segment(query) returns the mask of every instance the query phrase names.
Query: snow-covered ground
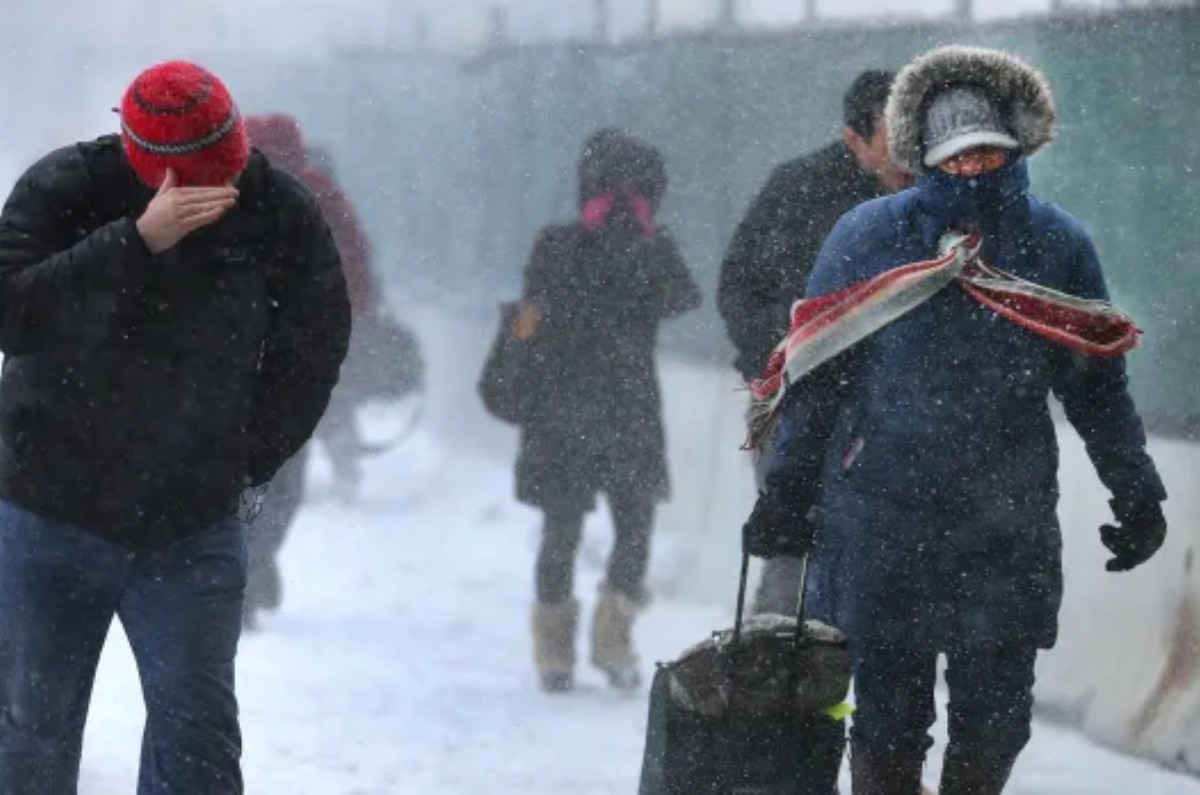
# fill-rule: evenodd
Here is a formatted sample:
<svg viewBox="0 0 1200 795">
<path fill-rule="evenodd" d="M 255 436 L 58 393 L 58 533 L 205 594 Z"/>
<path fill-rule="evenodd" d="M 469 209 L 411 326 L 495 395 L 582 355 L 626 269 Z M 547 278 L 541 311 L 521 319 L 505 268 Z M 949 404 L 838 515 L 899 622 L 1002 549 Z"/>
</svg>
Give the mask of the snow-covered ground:
<svg viewBox="0 0 1200 795">
<path fill-rule="evenodd" d="M 238 675 L 244 720 L 246 785 L 251 794 L 376 795 L 516 795 L 635 794 L 646 714 L 644 694 L 625 698 L 604 690 L 599 677 L 585 670 L 580 692 L 551 698 L 536 690 L 530 661 L 527 622 L 538 515 L 511 503 L 508 463 L 445 449 L 428 436 L 418 436 L 402 449 L 372 462 L 361 505 L 351 509 L 318 497 L 303 512 L 282 557 L 288 579 L 284 610 L 242 641 Z M 1200 782 L 1096 747 L 1072 733 L 1039 723 L 1008 791 L 1017 795 L 1200 795 Z M 81 795 L 127 795 L 133 792 L 143 713 L 136 675 L 122 632 L 114 630 L 101 665 L 86 742 Z M 648 663 L 666 658 L 730 620 L 728 612 L 659 600 L 639 626 L 638 639 Z M 596 516 L 581 556 L 580 596 L 590 600 L 608 539 L 605 522 Z M 928 781 L 935 782 L 945 730 L 939 725 L 938 746 L 928 768 Z M 675 535 L 664 527 L 657 557 L 670 556 Z M 314 473 L 318 488 L 326 475 L 318 458 Z"/>
</svg>

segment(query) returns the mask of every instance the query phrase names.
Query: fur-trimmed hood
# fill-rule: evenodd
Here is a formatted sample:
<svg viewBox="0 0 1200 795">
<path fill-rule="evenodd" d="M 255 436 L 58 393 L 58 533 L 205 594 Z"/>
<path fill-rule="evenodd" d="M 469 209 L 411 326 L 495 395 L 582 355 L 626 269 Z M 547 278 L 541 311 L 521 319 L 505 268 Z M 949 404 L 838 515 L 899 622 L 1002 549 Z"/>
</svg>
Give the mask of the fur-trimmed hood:
<svg viewBox="0 0 1200 795">
<path fill-rule="evenodd" d="M 937 94 L 949 87 L 965 85 L 980 88 L 994 101 L 1025 155 L 1031 155 L 1051 141 L 1055 132 L 1056 114 L 1049 85 L 1041 73 L 1015 56 L 1003 51 L 978 47 L 951 45 L 932 50 L 914 60 L 897 75 L 885 111 L 890 156 L 895 164 L 915 174 L 925 170 L 923 136 L 924 118 L 930 103 Z"/>
</svg>

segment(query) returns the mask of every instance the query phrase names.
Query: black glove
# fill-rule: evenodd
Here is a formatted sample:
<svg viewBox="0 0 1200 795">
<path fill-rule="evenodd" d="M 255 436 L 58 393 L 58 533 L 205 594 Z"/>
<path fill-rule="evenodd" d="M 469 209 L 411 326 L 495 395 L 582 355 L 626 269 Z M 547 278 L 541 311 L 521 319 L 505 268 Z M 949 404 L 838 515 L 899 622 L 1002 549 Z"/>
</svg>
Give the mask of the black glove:
<svg viewBox="0 0 1200 795">
<path fill-rule="evenodd" d="M 811 550 L 815 534 L 815 511 L 804 507 L 797 498 L 778 488 L 770 488 L 760 493 L 753 510 L 743 528 L 743 551 L 755 557 L 768 558 L 779 556 L 803 557 Z"/>
<path fill-rule="evenodd" d="M 1106 563 L 1106 569 L 1111 572 L 1129 571 L 1150 559 L 1162 545 L 1167 531 L 1167 524 L 1159 503 L 1130 503 L 1114 499 L 1109 502 L 1115 517 L 1120 525 L 1105 524 L 1100 529 L 1102 542 L 1115 556 Z"/>
</svg>

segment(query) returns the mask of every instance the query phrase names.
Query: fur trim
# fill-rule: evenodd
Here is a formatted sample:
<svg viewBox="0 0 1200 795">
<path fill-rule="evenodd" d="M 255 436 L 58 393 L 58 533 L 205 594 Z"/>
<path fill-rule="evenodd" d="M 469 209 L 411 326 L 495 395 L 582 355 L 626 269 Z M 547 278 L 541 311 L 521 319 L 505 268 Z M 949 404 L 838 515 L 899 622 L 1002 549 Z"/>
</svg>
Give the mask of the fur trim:
<svg viewBox="0 0 1200 795">
<path fill-rule="evenodd" d="M 923 128 L 925 112 L 937 92 L 954 85 L 968 85 L 980 88 L 994 99 L 1026 156 L 1033 154 L 1051 141 L 1055 132 L 1056 113 L 1049 85 L 1042 73 L 1015 56 L 1003 51 L 970 46 L 950 45 L 929 51 L 906 66 L 897 76 L 886 107 L 889 152 L 893 162 L 915 174 L 924 170 Z"/>
</svg>

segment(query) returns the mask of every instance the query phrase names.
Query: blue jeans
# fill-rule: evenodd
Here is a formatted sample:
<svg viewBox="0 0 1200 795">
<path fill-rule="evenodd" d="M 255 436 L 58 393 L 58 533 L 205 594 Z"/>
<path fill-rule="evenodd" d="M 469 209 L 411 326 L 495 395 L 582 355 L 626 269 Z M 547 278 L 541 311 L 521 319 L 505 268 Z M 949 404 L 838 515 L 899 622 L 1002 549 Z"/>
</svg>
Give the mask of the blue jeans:
<svg viewBox="0 0 1200 795">
<path fill-rule="evenodd" d="M 77 527 L 51 521 L 0 500 L 0 791 L 8 795 L 70 795 L 76 792 L 84 726 L 99 657 L 114 615 L 120 618 L 138 665 L 146 707 L 138 795 L 239 795 L 244 791 L 240 768 L 241 742 L 233 672 L 246 578 L 246 557 L 243 526 L 233 518 L 154 551 L 132 552 Z"/>
</svg>

